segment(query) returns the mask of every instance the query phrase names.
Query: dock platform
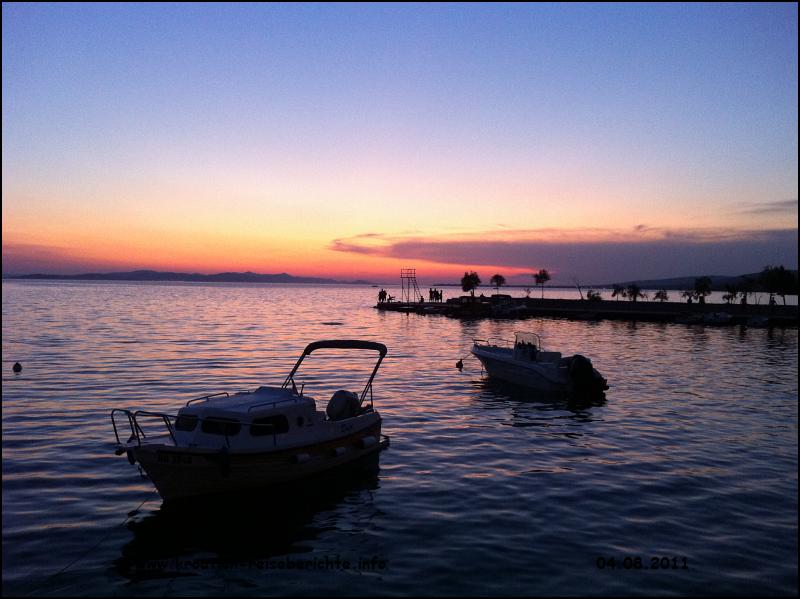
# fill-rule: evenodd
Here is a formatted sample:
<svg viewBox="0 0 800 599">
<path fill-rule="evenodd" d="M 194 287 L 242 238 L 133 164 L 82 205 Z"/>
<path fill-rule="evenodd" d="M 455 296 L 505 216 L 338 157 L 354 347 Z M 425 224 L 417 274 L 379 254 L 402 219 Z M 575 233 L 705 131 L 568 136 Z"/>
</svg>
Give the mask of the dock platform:
<svg viewBox="0 0 800 599">
<path fill-rule="evenodd" d="M 662 322 L 674 322 L 680 320 L 700 319 L 714 313 L 725 313 L 731 316 L 729 324 L 747 324 L 750 319 L 768 319 L 768 326 L 798 326 L 798 306 L 785 305 L 729 304 L 702 304 L 696 303 L 643 301 L 639 302 L 608 300 L 597 301 L 560 299 L 511 298 L 505 296 L 499 301 L 491 297 L 477 298 L 465 297 L 453 298 L 444 303 L 436 302 L 382 302 L 375 305 L 377 310 L 433 315 L 440 315 L 457 318 L 507 318 L 552 317 L 576 320 L 601 320 L 605 319 Z"/>
</svg>

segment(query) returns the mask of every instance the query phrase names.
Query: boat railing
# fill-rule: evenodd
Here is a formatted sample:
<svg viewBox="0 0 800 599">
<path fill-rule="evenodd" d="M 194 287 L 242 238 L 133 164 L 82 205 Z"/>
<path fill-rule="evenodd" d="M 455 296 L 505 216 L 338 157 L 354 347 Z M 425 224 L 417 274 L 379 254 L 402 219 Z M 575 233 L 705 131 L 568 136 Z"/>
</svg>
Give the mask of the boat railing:
<svg viewBox="0 0 800 599">
<path fill-rule="evenodd" d="M 514 344 L 511 340 L 492 337 L 485 339 L 472 338 L 475 345 L 480 345 L 498 347 L 510 347 Z"/>
<path fill-rule="evenodd" d="M 219 392 L 221 393 L 216 393 L 195 398 L 190 400 L 185 403 L 186 407 L 192 403 L 202 401 L 207 401 L 212 398 L 222 396 L 230 397 L 230 394 L 227 392 Z"/>
<path fill-rule="evenodd" d="M 298 399 L 303 397 L 303 390 L 304 384 L 302 384 L 299 393 L 294 385 L 293 387 L 294 397 L 277 400 L 270 400 L 252 405 L 248 409 L 248 413 L 255 408 L 262 407 L 268 405 L 275 406 L 278 404 L 291 401 L 292 402 L 298 401 Z M 192 399 L 186 402 L 186 407 L 193 403 L 203 401 L 207 401 L 215 397 L 222 397 L 220 396 L 231 397 L 230 393 L 226 392 L 221 392 Z"/>
<path fill-rule="evenodd" d="M 114 429 L 115 437 L 118 445 L 124 445 L 120 439 L 118 425 L 116 420 L 119 413 L 125 414 L 131 434 L 126 443 L 129 444 L 135 440 L 140 447 L 142 440 L 148 437 L 138 420 L 139 417 L 158 418 L 162 420 L 168 432 L 170 438 L 173 444 L 177 445 L 174 432 L 174 424 L 170 421 L 176 418 L 168 414 L 145 411 L 141 411 L 131 412 L 130 410 L 118 409 L 113 409 L 111 413 L 112 424 Z"/>
<path fill-rule="evenodd" d="M 175 435 L 175 426 L 173 422 L 178 416 L 162 413 L 138 410 L 134 412 L 119 408 L 111 410 L 111 418 L 117 445 L 121 447 L 130 444 L 135 441 L 137 446 L 141 446 L 143 441 L 149 439 L 138 419 L 141 417 L 162 419 L 172 443 L 177 446 Z M 277 447 L 277 433 L 273 424 L 243 422 L 227 418 L 210 416 L 206 417 L 195 416 L 202 427 L 202 422 L 215 422 L 223 426 L 233 424 L 243 427 L 249 427 L 252 435 L 252 429 L 272 430 L 273 446 Z M 119 435 L 120 431 L 117 419 L 121 417 L 120 413 L 125 415 L 131 434 L 126 442 L 122 442 Z M 230 434 L 224 433 L 226 444 L 230 448 Z"/>
<path fill-rule="evenodd" d="M 140 432 L 143 437 L 144 433 L 139 426 L 133 417 L 133 415 L 129 410 L 119 409 L 112 409 L 111 414 L 112 425 L 114 430 L 115 437 L 118 445 L 122 445 L 123 444 L 119 436 L 119 431 L 116 419 L 120 413 L 124 414 L 127 420 L 131 433 L 127 443 L 139 438 Z"/>
<path fill-rule="evenodd" d="M 280 404 L 290 402 L 295 403 L 304 398 L 301 391 L 300 394 L 291 396 L 291 397 L 283 399 L 266 401 L 255 404 L 248 407 L 247 412 L 250 413 L 253 409 L 263 407 L 268 405 L 274 407 Z"/>
</svg>

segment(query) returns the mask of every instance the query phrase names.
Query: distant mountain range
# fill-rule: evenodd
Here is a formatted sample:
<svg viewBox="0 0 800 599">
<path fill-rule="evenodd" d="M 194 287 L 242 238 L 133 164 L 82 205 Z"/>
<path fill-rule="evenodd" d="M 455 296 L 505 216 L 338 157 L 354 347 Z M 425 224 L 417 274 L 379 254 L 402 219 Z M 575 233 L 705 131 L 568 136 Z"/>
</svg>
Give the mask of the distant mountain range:
<svg viewBox="0 0 800 599">
<path fill-rule="evenodd" d="M 209 274 L 170 272 L 164 272 L 149 270 L 137 270 L 126 272 L 100 273 L 90 273 L 71 275 L 43 274 L 11 275 L 3 275 L 3 279 L 37 279 L 111 281 L 161 281 L 184 282 L 236 282 L 259 283 L 291 283 L 314 284 L 371 284 L 367 281 L 363 280 L 343 281 L 325 278 L 292 276 L 286 273 L 274 274 L 262 274 L 250 272 L 227 272 L 215 274 Z"/>
<path fill-rule="evenodd" d="M 136 270 L 125 272 L 99 273 L 89 273 L 70 275 L 47 274 L 3 275 L 3 279 L 54 280 L 123 281 L 202 282 L 275 283 L 322 284 L 339 284 L 370 285 L 371 281 L 361 280 L 338 280 L 326 278 L 294 276 L 286 273 L 272 274 L 262 274 L 250 272 L 227 272 L 212 274 L 165 272 L 150 270 Z M 583 285 L 582 288 L 611 288 L 616 285 L 625 287 L 633 283 L 644 289 L 655 289 L 678 290 L 693 289 L 695 280 L 699 276 L 694 276 L 660 279 L 636 280 L 598 285 Z M 741 285 L 746 279 L 757 280 L 761 273 L 754 273 L 736 276 L 706 275 L 711 279 L 713 291 L 724 291 L 726 285 Z M 459 285 L 454 283 L 439 283 L 436 287 Z M 506 285 L 506 287 L 535 287 L 531 285 Z M 569 287 L 569 285 L 552 285 L 546 287 Z"/>
</svg>

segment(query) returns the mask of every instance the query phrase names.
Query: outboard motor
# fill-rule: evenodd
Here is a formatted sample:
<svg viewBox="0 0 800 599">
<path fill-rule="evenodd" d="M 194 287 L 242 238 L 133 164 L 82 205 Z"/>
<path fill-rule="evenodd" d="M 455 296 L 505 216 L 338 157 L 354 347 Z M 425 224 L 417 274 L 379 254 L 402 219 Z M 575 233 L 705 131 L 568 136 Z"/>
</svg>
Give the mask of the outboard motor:
<svg viewBox="0 0 800 599">
<path fill-rule="evenodd" d="M 595 380 L 594 371 L 591 360 L 580 354 L 575 354 L 571 359 L 568 370 L 575 389 L 584 392 L 590 392 L 601 389 L 595 389 Z"/>
<path fill-rule="evenodd" d="M 355 393 L 343 390 L 338 390 L 332 396 L 326 408 L 326 413 L 329 419 L 333 421 L 343 420 L 357 415 L 360 409 L 360 403 L 358 395 Z"/>
</svg>

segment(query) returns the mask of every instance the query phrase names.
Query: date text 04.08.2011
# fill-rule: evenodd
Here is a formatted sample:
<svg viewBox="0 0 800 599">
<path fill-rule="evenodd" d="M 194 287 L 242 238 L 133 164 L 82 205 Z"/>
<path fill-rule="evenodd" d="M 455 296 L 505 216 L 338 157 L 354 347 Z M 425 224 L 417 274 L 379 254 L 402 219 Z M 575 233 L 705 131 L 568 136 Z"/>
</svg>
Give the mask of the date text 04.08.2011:
<svg viewBox="0 0 800 599">
<path fill-rule="evenodd" d="M 648 558 L 636 556 L 627 556 L 619 558 L 609 557 L 598 557 L 595 562 L 598 569 L 646 570 L 669 570 L 688 569 L 688 560 L 685 556 L 681 557 L 656 556 Z"/>
</svg>

